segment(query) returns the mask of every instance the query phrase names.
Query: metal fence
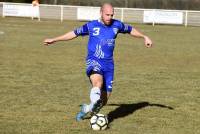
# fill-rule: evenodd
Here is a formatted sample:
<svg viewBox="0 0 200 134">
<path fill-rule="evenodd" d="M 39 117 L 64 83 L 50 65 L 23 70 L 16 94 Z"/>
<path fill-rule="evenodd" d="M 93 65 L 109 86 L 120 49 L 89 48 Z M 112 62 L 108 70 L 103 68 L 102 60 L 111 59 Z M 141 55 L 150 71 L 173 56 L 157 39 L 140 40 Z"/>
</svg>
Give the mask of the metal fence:
<svg viewBox="0 0 200 134">
<path fill-rule="evenodd" d="M 57 5 L 52 5 L 40 4 L 39 11 L 40 9 L 40 19 L 54 19 L 62 21 L 65 20 L 77 20 L 77 14 L 78 10 L 76 10 L 82 6 L 75 6 Z M 114 18 L 117 19 L 118 19 L 124 22 L 131 23 L 144 23 L 143 19 L 144 13 L 144 11 L 151 10 L 161 10 L 159 9 L 147 9 L 129 8 L 115 8 L 115 14 Z M 167 10 L 170 11 L 178 11 L 183 13 L 183 24 L 181 25 L 190 26 L 200 26 L 200 11 L 196 11 L 180 10 Z M 3 2 L 0 2 L 0 13 L 3 17 Z M 13 3 L 16 4 L 18 3 Z M 98 8 L 100 7 L 95 7 Z"/>
</svg>

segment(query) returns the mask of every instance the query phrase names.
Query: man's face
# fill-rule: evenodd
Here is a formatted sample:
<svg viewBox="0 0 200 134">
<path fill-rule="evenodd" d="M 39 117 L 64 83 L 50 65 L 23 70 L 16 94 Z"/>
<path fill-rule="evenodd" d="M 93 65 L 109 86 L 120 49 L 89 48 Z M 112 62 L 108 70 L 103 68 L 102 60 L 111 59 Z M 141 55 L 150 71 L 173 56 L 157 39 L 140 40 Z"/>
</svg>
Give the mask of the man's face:
<svg viewBox="0 0 200 134">
<path fill-rule="evenodd" d="M 112 22 L 113 17 L 114 13 L 113 7 L 108 5 L 106 6 L 104 6 L 101 11 L 101 16 L 102 20 L 105 25 L 110 25 Z"/>
</svg>

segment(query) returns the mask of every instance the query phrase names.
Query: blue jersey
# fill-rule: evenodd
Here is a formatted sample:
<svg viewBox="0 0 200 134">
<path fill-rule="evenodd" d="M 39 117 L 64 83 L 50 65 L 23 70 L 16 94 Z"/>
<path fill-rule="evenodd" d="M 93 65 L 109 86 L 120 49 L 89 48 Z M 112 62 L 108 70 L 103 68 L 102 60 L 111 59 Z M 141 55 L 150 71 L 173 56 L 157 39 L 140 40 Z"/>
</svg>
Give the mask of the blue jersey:
<svg viewBox="0 0 200 134">
<path fill-rule="evenodd" d="M 112 24 L 108 26 L 103 24 L 100 20 L 96 20 L 89 22 L 73 31 L 77 36 L 81 35 L 82 36 L 89 35 L 88 48 L 87 47 L 88 51 L 87 59 L 94 57 L 102 61 L 113 61 L 113 53 L 115 45 L 115 40 L 117 36 L 118 33 L 130 33 L 132 29 L 132 27 L 128 25 L 121 22 L 122 21 L 114 20 L 113 18 Z"/>
<path fill-rule="evenodd" d="M 132 29 L 132 27 L 117 20 L 113 19 L 112 24 L 108 26 L 103 24 L 100 20 L 96 20 L 89 22 L 73 31 L 78 36 L 82 36 L 89 35 L 88 47 L 88 54 L 86 59 L 87 69 L 87 75 L 90 76 L 93 72 L 101 74 L 103 77 L 103 89 L 108 92 L 112 92 L 112 86 L 114 75 L 113 50 L 114 51 L 115 44 L 115 40 L 119 32 L 120 33 L 130 33 Z"/>
</svg>

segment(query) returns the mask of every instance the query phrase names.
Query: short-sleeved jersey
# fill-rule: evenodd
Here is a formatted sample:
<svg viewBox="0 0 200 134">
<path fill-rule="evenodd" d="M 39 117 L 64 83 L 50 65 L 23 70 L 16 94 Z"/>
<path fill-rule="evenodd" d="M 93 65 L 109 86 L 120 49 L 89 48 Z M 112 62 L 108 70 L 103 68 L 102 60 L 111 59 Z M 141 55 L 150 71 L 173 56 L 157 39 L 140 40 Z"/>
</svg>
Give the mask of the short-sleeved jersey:
<svg viewBox="0 0 200 134">
<path fill-rule="evenodd" d="M 125 24 L 122 22 L 118 20 L 113 19 L 112 23 L 108 26 L 103 24 L 100 20 L 94 20 L 89 22 L 78 28 L 74 30 L 74 33 L 78 36 L 82 36 L 89 35 L 88 46 L 88 48 L 87 46 L 88 52 L 87 59 L 93 58 L 94 57 L 99 60 L 104 61 L 113 61 L 113 53 L 115 45 L 115 40 L 119 32 L 120 33 L 130 33 L 132 29 L 133 28 L 129 25 Z"/>
</svg>

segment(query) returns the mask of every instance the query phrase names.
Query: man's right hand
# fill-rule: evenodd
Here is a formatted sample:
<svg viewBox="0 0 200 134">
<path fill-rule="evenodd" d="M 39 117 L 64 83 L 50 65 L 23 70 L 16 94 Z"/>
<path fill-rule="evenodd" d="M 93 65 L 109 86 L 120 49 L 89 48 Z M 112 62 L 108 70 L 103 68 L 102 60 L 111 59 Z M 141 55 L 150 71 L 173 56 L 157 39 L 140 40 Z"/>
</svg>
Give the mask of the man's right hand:
<svg viewBox="0 0 200 134">
<path fill-rule="evenodd" d="M 45 39 L 44 41 L 44 45 L 50 46 L 49 45 L 54 43 L 55 41 L 52 39 Z"/>
</svg>

